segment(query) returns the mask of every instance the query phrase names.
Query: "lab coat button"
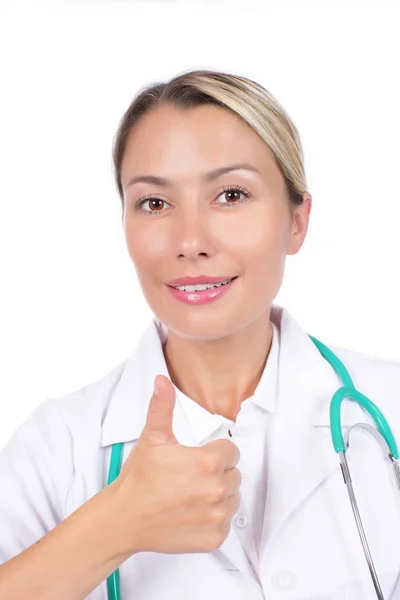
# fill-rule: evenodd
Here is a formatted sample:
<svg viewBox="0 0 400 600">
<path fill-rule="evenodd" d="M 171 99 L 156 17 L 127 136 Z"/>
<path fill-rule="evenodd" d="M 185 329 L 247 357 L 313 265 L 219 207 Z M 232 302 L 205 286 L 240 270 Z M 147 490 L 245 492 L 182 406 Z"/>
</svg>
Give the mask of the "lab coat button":
<svg viewBox="0 0 400 600">
<path fill-rule="evenodd" d="M 290 590 L 295 588 L 297 584 L 297 578 L 295 574 L 289 571 L 281 571 L 276 573 L 272 577 L 272 584 L 275 589 L 280 590 Z"/>
<path fill-rule="evenodd" d="M 246 526 L 248 521 L 245 515 L 240 515 L 236 518 L 235 522 L 236 524 L 239 528 L 243 528 Z"/>
</svg>

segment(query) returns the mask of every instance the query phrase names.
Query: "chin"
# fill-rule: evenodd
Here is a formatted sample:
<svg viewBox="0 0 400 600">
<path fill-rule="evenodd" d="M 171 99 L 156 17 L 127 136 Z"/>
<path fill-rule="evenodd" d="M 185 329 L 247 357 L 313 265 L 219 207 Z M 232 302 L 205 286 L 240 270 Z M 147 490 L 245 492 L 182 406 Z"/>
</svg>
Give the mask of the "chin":
<svg viewBox="0 0 400 600">
<path fill-rule="evenodd" d="M 189 316 L 185 320 L 181 316 L 176 319 L 164 321 L 168 329 L 181 338 L 202 341 L 211 341 L 224 338 L 230 336 L 243 327 L 243 323 L 235 321 L 231 319 L 221 319 L 220 315 L 212 319 L 208 316 L 203 318 L 199 317 L 194 319 Z"/>
</svg>

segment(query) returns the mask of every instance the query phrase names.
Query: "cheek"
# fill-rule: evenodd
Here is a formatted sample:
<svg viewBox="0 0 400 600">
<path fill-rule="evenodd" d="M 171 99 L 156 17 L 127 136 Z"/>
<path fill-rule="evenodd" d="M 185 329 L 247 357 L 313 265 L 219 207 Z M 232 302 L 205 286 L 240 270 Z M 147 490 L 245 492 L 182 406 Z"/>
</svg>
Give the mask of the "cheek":
<svg viewBox="0 0 400 600">
<path fill-rule="evenodd" d="M 129 255 L 138 272 L 148 270 L 155 262 L 159 261 L 160 256 L 163 252 L 163 244 L 160 236 L 154 233 L 150 232 L 148 228 L 144 227 L 133 227 L 131 226 L 125 231 L 126 243 Z"/>
<path fill-rule="evenodd" d="M 243 237 L 239 239 L 236 247 L 238 264 L 243 268 L 243 272 L 249 285 L 245 289 L 251 289 L 251 295 L 254 302 L 271 303 L 278 293 L 283 281 L 287 253 L 288 233 L 285 222 L 277 223 L 273 226 L 264 222 L 259 223 Z"/>
<path fill-rule="evenodd" d="M 286 257 L 286 251 L 288 243 L 288 234 L 286 223 L 280 223 L 272 220 L 268 222 L 264 219 L 259 219 L 252 222 L 251 226 L 241 228 L 241 232 L 236 235 L 230 234 L 227 242 L 234 251 L 237 257 L 238 263 L 246 267 L 253 265 L 256 271 L 260 265 L 279 266 Z"/>
</svg>

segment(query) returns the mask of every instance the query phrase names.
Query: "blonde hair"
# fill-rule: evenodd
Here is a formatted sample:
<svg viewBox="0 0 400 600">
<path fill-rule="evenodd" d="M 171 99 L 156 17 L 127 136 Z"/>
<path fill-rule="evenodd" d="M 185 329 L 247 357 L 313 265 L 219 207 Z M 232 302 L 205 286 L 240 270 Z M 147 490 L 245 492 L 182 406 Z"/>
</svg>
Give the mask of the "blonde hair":
<svg viewBox="0 0 400 600">
<path fill-rule="evenodd" d="M 141 117 L 150 111 L 166 105 L 182 110 L 186 110 L 205 104 L 217 105 L 231 111 L 244 120 L 260 137 L 272 151 L 285 181 L 287 196 L 293 208 L 303 203 L 303 195 L 307 190 L 307 185 L 304 167 L 304 158 L 299 133 L 289 115 L 272 94 L 259 84 L 245 77 L 211 70 L 193 70 L 183 73 L 166 82 L 157 82 L 143 88 L 135 97 L 121 118 L 113 143 L 113 151 L 114 175 L 123 210 L 124 202 L 121 180 L 121 169 L 128 136 Z"/>
</svg>

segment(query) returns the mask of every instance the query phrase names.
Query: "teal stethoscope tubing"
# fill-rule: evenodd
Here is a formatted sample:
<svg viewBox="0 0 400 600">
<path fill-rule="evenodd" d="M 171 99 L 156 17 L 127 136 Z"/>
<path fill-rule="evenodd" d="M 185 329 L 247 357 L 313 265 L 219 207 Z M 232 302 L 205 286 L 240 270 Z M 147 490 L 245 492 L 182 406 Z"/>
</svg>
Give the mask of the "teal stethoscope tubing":
<svg viewBox="0 0 400 600">
<path fill-rule="evenodd" d="M 331 400 L 330 407 L 330 426 L 332 440 L 335 452 L 339 454 L 343 475 L 349 494 L 355 518 L 374 585 L 379 600 L 384 600 L 366 540 L 352 486 L 350 473 L 345 456 L 347 444 L 345 444 L 342 431 L 340 410 L 343 399 L 348 398 L 356 401 L 371 415 L 381 436 L 383 437 L 388 449 L 388 457 L 393 464 L 398 487 L 400 486 L 400 471 L 398 465 L 395 461 L 399 458 L 396 442 L 389 426 L 383 414 L 374 403 L 356 389 L 346 368 L 336 355 L 326 346 L 314 337 L 309 335 L 321 354 L 331 365 L 342 381 L 343 386 L 336 391 Z M 117 443 L 112 445 L 112 450 L 107 485 L 113 482 L 118 476 L 120 472 L 122 459 L 123 443 Z M 108 600 L 121 600 L 119 580 L 119 568 L 107 578 Z"/>
<path fill-rule="evenodd" d="M 380 433 L 385 439 L 390 449 L 391 453 L 395 459 L 399 459 L 397 446 L 391 430 L 385 418 L 382 413 L 376 405 L 364 395 L 357 391 L 349 374 L 343 364 L 335 354 L 328 348 L 314 337 L 309 335 L 313 342 L 335 370 L 343 382 L 343 387 L 337 390 L 331 399 L 330 410 L 330 422 L 331 434 L 335 452 L 345 452 L 345 445 L 341 428 L 340 413 L 341 403 L 346 397 L 357 401 L 362 407 L 366 409 L 374 420 Z"/>
</svg>

